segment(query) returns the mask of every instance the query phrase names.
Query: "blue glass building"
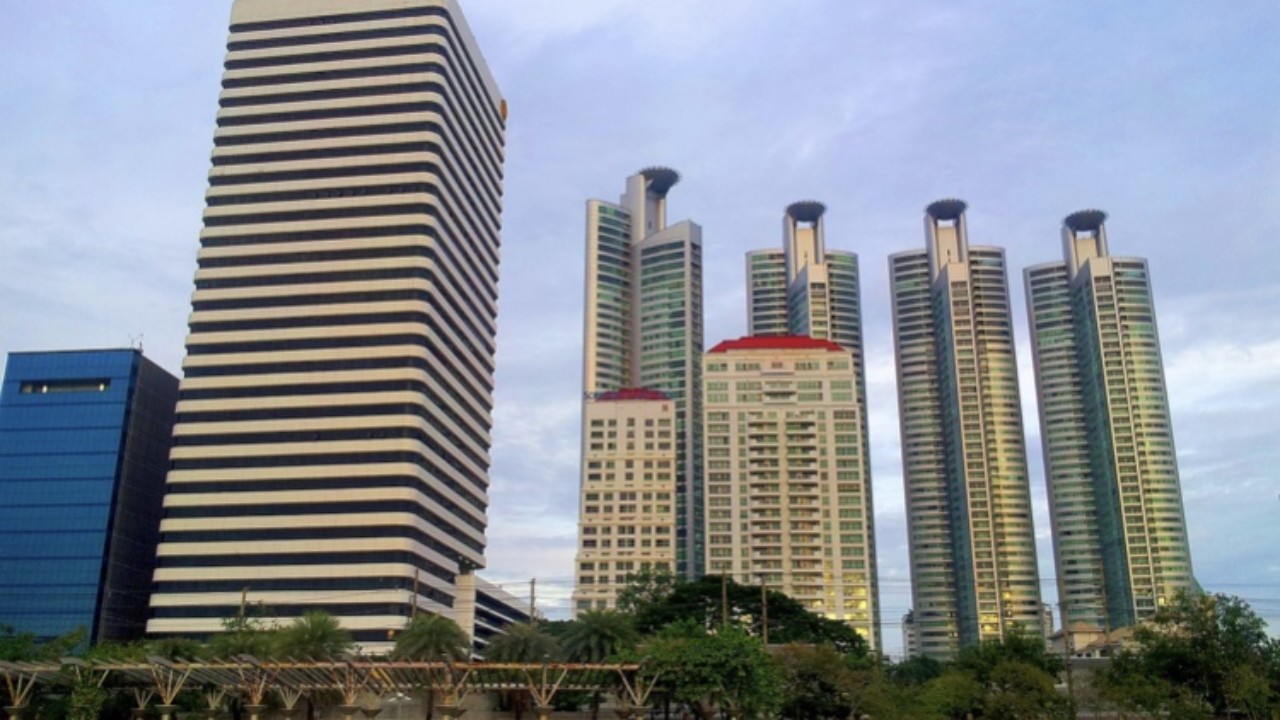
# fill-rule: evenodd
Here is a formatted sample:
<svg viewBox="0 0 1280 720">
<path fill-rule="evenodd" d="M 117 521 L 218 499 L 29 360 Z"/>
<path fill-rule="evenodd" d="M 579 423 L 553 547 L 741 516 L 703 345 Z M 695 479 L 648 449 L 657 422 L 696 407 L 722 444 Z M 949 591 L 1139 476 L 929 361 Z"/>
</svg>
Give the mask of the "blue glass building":
<svg viewBox="0 0 1280 720">
<path fill-rule="evenodd" d="M 9 356 L 0 397 L 0 623 L 45 639 L 83 627 L 92 641 L 129 639 L 142 635 L 145 627 L 177 393 L 177 379 L 133 349 L 15 353 Z"/>
</svg>

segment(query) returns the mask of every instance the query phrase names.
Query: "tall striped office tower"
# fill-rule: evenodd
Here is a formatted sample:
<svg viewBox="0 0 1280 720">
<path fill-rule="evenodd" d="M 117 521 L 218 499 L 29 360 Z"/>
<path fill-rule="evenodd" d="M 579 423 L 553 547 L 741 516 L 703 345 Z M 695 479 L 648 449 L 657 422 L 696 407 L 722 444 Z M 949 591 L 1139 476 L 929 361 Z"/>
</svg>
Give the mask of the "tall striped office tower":
<svg viewBox="0 0 1280 720">
<path fill-rule="evenodd" d="M 1102 629 L 1128 626 L 1148 616 L 1177 592 L 1194 586 L 1163 367 L 1147 264 L 1144 259 L 1112 257 L 1108 249 L 1104 213 L 1090 209 L 1067 216 L 1062 227 L 1064 261 L 1030 267 L 1025 272 L 1060 599 L 1065 623 L 1084 622 Z"/>
<path fill-rule="evenodd" d="M 925 213 L 926 248 L 890 256 L 903 463 L 913 584 L 914 619 L 921 654 L 936 658 L 950 657 L 962 646 L 1001 636 L 1016 625 L 1037 637 L 1041 631 L 1041 605 L 1004 250 L 968 245 L 964 202 L 944 199 L 929 205 Z"/>
<path fill-rule="evenodd" d="M 642 388 L 660 391 L 672 400 L 675 415 L 676 487 L 676 573 L 692 578 L 700 574 L 703 554 L 701 456 L 701 360 L 703 337 L 701 227 L 688 220 L 667 224 L 667 193 L 680 177 L 672 169 L 653 167 L 627 178 L 625 193 L 617 204 L 595 199 L 587 201 L 584 340 L 584 399 L 603 393 Z"/>
<path fill-rule="evenodd" d="M 454 0 L 235 0 L 232 16 L 176 428 L 148 632 L 155 634 L 216 632 L 246 599 L 285 619 L 313 609 L 328 610 L 365 645 L 383 641 L 418 607 L 449 614 L 458 572 L 483 564 L 491 421 L 505 105 Z"/>
</svg>

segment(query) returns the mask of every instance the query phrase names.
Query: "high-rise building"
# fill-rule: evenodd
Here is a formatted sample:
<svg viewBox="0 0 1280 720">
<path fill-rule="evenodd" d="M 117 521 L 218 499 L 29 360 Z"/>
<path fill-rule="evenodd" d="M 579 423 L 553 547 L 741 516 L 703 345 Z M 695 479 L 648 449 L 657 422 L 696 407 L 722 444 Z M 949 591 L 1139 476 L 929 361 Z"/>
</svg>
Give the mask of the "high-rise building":
<svg viewBox="0 0 1280 720">
<path fill-rule="evenodd" d="M 1066 217 L 1062 229 L 1064 261 L 1031 267 L 1025 273 L 1059 589 L 1064 626 L 1079 622 L 1106 629 L 1128 626 L 1148 616 L 1180 590 L 1195 587 L 1147 261 L 1143 259 L 1112 257 L 1108 248 L 1104 213 L 1089 209 Z"/>
<path fill-rule="evenodd" d="M 904 479 L 907 503 L 914 614 L 921 654 L 936 658 L 950 657 L 962 646 L 1001 636 L 1014 625 L 1034 635 L 1041 630 L 1041 604 L 1005 258 L 1003 249 L 968 245 L 964 202 L 942 199 L 925 210 L 926 248 L 892 255 L 890 261 Z"/>
<path fill-rule="evenodd" d="M 626 389 L 601 393 L 585 402 L 583 422 L 584 458 L 581 481 L 579 535 L 573 596 L 573 613 L 616 608 L 618 592 L 626 586 L 630 576 L 645 571 L 672 573 L 675 569 L 676 551 L 675 547 L 676 435 L 674 405 L 668 396 L 656 390 Z"/>
<path fill-rule="evenodd" d="M 414 608 L 450 615 L 459 574 L 484 563 L 505 120 L 504 102 L 455 0 L 235 0 L 232 15 L 187 346 L 148 632 L 158 634 L 216 633 L 246 598 L 285 620 L 316 608 L 329 611 L 364 645 L 379 643 L 404 624 Z"/>
<path fill-rule="evenodd" d="M 648 168 L 626 179 L 626 191 L 617 204 L 596 200 L 587 201 L 584 345 L 584 399 L 628 388 L 649 388 L 669 396 L 675 411 L 676 491 L 676 572 L 689 578 L 699 574 L 702 553 L 701 410 L 701 356 L 703 345 L 701 227 L 688 220 L 667 224 L 667 193 L 680 177 L 668 168 Z"/>
<path fill-rule="evenodd" d="M 783 248 L 747 252 L 748 323 L 751 336 L 798 335 L 831 340 L 862 357 L 862 325 L 857 255 L 849 252 L 826 249 L 824 223 L 825 205 L 815 201 L 799 201 L 788 206 L 783 217 Z"/>
<path fill-rule="evenodd" d="M 877 650 L 880 645 L 872 486 L 866 471 L 865 417 L 859 408 L 852 352 L 832 342 L 801 336 L 770 336 L 724 341 L 704 355 L 706 477 L 707 481 L 707 572 L 747 583 L 761 582 L 790 596 L 815 613 L 848 623 Z"/>
<path fill-rule="evenodd" d="M 903 660 L 908 659 L 920 655 L 919 650 L 917 630 L 914 619 L 914 612 L 910 609 L 902 616 L 901 627 L 903 651 Z"/>
<path fill-rule="evenodd" d="M 178 380 L 134 349 L 19 353 L 10 354 L 0 396 L 0 577 L 0 623 L 45 640 L 83 627 L 89 642 L 140 638 L 146 626 L 148 590 L 153 572 L 178 386 Z"/>
</svg>

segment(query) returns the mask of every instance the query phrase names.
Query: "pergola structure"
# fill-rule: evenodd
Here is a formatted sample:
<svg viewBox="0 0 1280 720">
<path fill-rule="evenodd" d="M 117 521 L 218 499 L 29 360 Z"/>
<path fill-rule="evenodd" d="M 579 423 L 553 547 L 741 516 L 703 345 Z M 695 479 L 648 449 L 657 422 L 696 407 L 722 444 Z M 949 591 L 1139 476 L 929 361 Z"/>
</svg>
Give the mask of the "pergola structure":
<svg viewBox="0 0 1280 720">
<path fill-rule="evenodd" d="M 260 661 L 246 655 L 230 660 L 186 661 L 152 657 L 143 662 L 87 663 L 79 659 L 65 659 L 60 663 L 0 663 L 7 693 L 6 709 L 11 720 L 21 720 L 38 688 L 66 689 L 87 683 L 132 694 L 136 719 L 146 715 L 153 703 L 162 720 L 176 720 L 176 699 L 184 690 L 201 694 L 206 708 L 194 714 L 212 720 L 223 714 L 227 700 L 238 697 L 249 720 L 264 720 L 272 701 L 278 702 L 280 718 L 295 718 L 301 710 L 304 697 L 316 705 L 334 706 L 348 720 L 353 720 L 358 713 L 369 719 L 381 712 L 383 699 L 432 689 L 440 699 L 436 707 L 447 720 L 455 720 L 462 713 L 461 702 L 475 691 L 527 691 L 532 698 L 539 720 L 548 719 L 556 693 L 563 690 L 604 691 L 615 693 L 623 704 L 617 713 L 624 720 L 646 705 L 657 678 L 634 664 L 439 662 L 410 662 L 364 658 L 315 661 L 276 660 Z"/>
</svg>

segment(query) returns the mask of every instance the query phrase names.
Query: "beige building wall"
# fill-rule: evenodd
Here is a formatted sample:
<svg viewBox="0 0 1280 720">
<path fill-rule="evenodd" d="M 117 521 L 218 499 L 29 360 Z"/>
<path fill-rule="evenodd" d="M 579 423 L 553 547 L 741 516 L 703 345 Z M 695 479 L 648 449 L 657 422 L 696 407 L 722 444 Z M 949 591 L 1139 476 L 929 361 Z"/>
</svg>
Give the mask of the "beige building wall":
<svg viewBox="0 0 1280 720">
<path fill-rule="evenodd" d="M 416 607 L 449 615 L 455 596 L 454 576 L 484 564 L 502 182 L 505 105 L 455 3 L 450 0 L 236 0 L 232 16 L 181 388 L 149 634 L 216 633 L 245 599 L 284 620 L 315 608 L 330 611 L 367 648 L 383 644 Z"/>
<path fill-rule="evenodd" d="M 574 616 L 589 610 L 615 609 L 618 592 L 626 586 L 630 576 L 645 570 L 673 573 L 676 568 L 675 528 L 676 446 L 675 405 L 663 392 L 648 390 L 624 390 L 601 394 L 584 404 L 583 441 L 584 453 L 580 498 L 579 537 L 572 604 Z"/>
<path fill-rule="evenodd" d="M 864 469 L 867 453 L 864 417 L 858 409 L 858 385 L 852 372 L 853 353 L 829 341 L 797 336 L 772 336 L 721 342 L 704 356 L 707 501 L 707 572 L 750 584 L 761 582 L 796 599 L 813 612 L 848 623 L 876 649 L 881 647 L 871 481 Z"/>
</svg>

